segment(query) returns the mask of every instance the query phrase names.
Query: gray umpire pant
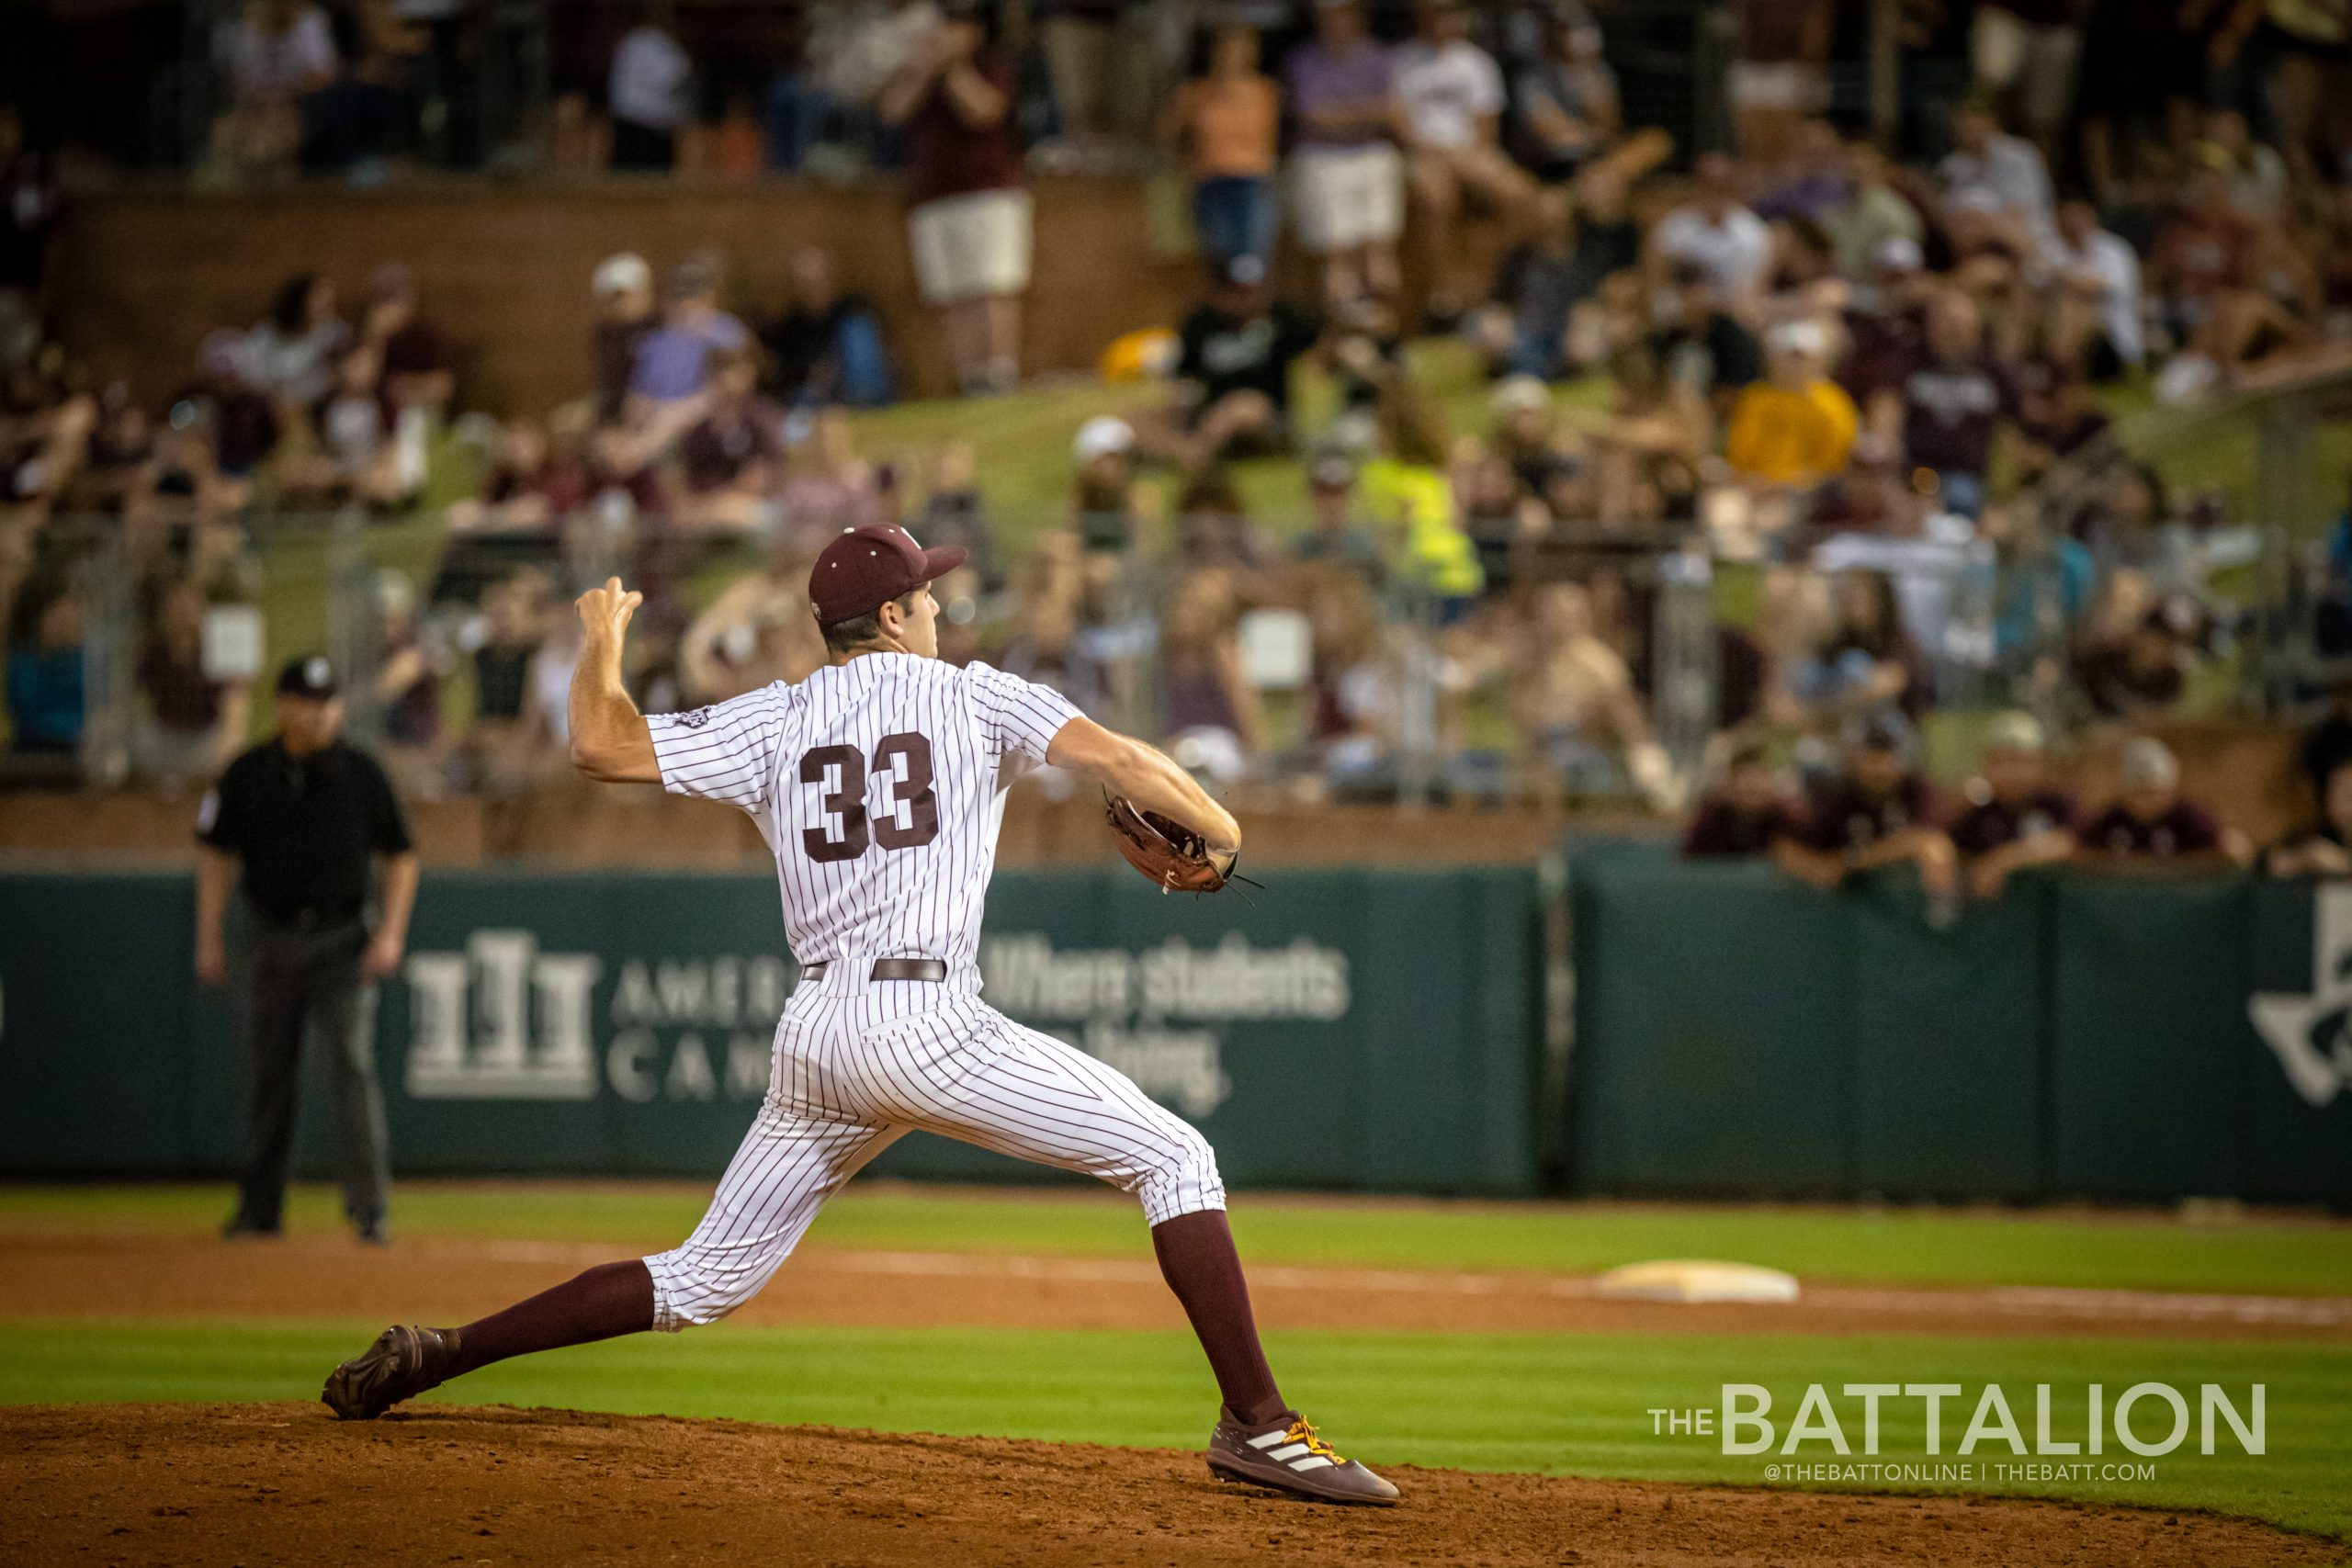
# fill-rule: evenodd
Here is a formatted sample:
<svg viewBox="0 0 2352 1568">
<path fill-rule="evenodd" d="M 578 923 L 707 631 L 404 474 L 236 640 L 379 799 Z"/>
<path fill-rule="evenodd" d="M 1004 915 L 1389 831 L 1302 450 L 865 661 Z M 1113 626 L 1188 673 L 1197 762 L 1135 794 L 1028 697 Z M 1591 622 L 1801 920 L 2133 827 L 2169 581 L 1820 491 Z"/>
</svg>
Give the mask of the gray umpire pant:
<svg viewBox="0 0 2352 1568">
<path fill-rule="evenodd" d="M 281 1225 L 305 1037 L 315 1040 L 331 1065 L 339 1126 L 345 1213 L 356 1226 L 370 1227 L 385 1218 L 389 1171 L 388 1138 L 381 1092 L 373 1060 L 374 987 L 365 980 L 361 967 L 368 930 L 360 920 L 307 930 L 270 922 L 256 916 L 249 920 L 243 1006 L 249 1082 L 247 1156 L 242 1179 L 238 1224 L 269 1231 Z"/>
</svg>

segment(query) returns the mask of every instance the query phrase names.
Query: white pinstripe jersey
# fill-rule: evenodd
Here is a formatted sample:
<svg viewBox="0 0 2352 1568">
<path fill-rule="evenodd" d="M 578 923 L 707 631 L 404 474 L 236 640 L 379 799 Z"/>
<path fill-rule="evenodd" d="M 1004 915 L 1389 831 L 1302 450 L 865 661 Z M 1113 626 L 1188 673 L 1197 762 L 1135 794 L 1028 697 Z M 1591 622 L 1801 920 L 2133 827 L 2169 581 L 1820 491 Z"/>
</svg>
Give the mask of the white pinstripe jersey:
<svg viewBox="0 0 2352 1568">
<path fill-rule="evenodd" d="M 775 683 L 715 706 L 647 719 L 665 789 L 736 805 L 752 816 L 777 861 L 787 940 L 798 963 L 929 955 L 962 971 L 973 965 L 1008 784 L 1044 756 L 1055 734 L 1079 712 L 1060 694 L 980 663 L 961 667 L 913 655 L 876 651 L 821 668 L 797 684 Z"/>
</svg>

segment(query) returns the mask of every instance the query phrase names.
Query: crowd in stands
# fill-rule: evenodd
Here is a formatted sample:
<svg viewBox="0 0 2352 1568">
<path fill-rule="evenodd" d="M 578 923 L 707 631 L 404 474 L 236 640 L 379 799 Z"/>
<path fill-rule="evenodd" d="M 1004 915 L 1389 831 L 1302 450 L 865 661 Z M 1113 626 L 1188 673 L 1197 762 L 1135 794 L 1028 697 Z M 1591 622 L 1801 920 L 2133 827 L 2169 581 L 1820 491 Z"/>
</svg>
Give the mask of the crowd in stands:
<svg viewBox="0 0 2352 1568">
<path fill-rule="evenodd" d="M 2212 580 L 2249 550 L 2211 497 L 2177 493 L 2114 441 L 2115 391 L 2193 400 L 2352 328 L 2352 175 L 2328 97 L 2346 39 L 2308 36 L 2316 7 L 2242 3 L 1906 5 L 1914 81 L 1960 62 L 1892 150 L 1826 117 L 1832 0 L 1747 0 L 1726 88 L 1735 143 L 1690 157 L 1623 113 L 1600 0 L 1486 9 L 1426 0 L 1400 30 L 1356 0 L 1233 9 L 1130 51 L 1145 6 L 1051 6 L 1023 42 L 964 0 L 876 0 L 815 13 L 750 142 L 697 167 L 903 167 L 916 276 L 967 394 L 1014 389 L 1031 245 L 1028 172 L 1059 149 L 1156 135 L 1184 170 L 1205 272 L 1198 304 L 1167 333 L 1165 391 L 1109 400 L 1070 433 L 1068 505 L 1053 517 L 996 517 L 983 500 L 990 453 L 962 442 L 870 454 L 846 412 L 890 402 L 904 378 L 845 258 L 800 249 L 784 300 L 745 299 L 719 254 L 608 257 L 584 283 L 581 397 L 552 411 L 466 412 L 462 355 L 404 268 L 387 265 L 356 302 L 311 276 L 205 342 L 190 385 L 154 413 L 37 338 L 11 355 L 0 440 L 13 748 L 72 754 L 88 602 L 58 518 L 116 518 L 140 633 L 143 767 L 198 776 L 244 723 L 259 636 L 249 533 L 259 513 L 333 509 L 391 519 L 436 496 L 448 540 L 431 581 L 383 574 L 373 604 L 380 726 L 411 788 L 519 794 L 559 773 L 574 584 L 613 565 L 648 592 L 632 674 L 649 708 L 692 705 L 804 673 L 823 657 L 804 593 L 808 561 L 839 528 L 885 519 L 973 555 L 939 590 L 949 656 L 987 658 L 1156 737 L 1204 774 L 1301 798 L 1618 799 L 1675 812 L 1703 793 L 1692 852 L 1762 853 L 1817 885 L 1902 861 L 1945 903 L 2044 860 L 2246 854 L 2228 831 L 2178 798 L 2168 755 L 2132 739 L 2118 807 L 2089 820 L 2040 782 L 2044 733 L 2132 732 L 2172 713 L 2230 657 L 2238 614 Z M 237 93 L 218 131 L 224 159 L 315 163 L 318 138 L 355 139 L 432 55 L 391 4 L 331 15 L 299 0 L 254 0 L 221 35 Z M 667 8 L 652 6 L 617 42 L 605 100 L 613 167 L 670 169 L 731 143 Z M 1931 708 L 2014 703 L 1956 817 L 1919 776 L 1920 726 Z M 1702 668 L 1703 752 L 1662 734 L 1670 689 Z M 1430 383 L 1428 339 L 1487 378 L 1475 403 Z M 1720 615 L 1706 563 L 1752 587 L 1752 607 Z M 2329 827 L 2272 864 L 2326 861 Z"/>
</svg>

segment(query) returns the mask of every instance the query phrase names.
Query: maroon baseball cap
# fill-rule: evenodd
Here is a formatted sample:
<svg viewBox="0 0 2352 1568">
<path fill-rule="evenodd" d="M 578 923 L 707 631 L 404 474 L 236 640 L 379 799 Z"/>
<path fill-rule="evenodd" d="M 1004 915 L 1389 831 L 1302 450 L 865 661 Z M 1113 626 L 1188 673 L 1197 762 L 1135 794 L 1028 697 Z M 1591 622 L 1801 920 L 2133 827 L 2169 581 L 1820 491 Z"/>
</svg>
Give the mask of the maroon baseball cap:
<svg viewBox="0 0 2352 1568">
<path fill-rule="evenodd" d="M 884 604 L 952 571 L 966 562 L 967 551 L 958 546 L 924 549 L 901 526 L 876 524 L 848 529 L 832 540 L 820 555 L 811 572 L 809 593 L 820 624 L 828 626 L 872 613 Z"/>
</svg>

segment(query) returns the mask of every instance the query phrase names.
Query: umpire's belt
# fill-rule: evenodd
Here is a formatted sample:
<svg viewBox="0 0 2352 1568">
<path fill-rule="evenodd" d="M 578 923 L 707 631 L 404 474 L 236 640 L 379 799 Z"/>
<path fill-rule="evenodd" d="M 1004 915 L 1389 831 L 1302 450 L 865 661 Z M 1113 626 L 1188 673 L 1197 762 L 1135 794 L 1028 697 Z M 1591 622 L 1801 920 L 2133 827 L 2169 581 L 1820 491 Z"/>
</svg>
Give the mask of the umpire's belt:
<svg viewBox="0 0 2352 1568">
<path fill-rule="evenodd" d="M 876 960 L 867 977 L 873 982 L 899 981 L 939 983 L 945 980 L 949 972 L 944 961 L 928 958 L 887 958 Z M 802 978 L 811 981 L 821 981 L 830 968 L 830 961 L 821 961 L 807 966 L 802 972 Z"/>
</svg>

